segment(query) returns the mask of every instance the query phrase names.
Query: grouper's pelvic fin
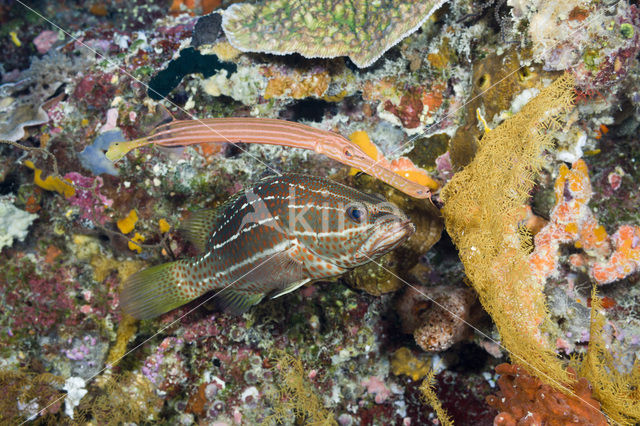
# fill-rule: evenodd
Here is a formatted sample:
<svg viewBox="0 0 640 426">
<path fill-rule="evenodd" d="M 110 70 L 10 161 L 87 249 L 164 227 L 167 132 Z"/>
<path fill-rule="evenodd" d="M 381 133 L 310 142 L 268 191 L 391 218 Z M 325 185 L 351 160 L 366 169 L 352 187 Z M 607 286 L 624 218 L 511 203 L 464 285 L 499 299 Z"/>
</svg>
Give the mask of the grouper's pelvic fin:
<svg viewBox="0 0 640 426">
<path fill-rule="evenodd" d="M 248 310 L 253 306 L 261 301 L 264 295 L 263 293 L 254 294 L 236 291 L 230 288 L 228 288 L 219 292 L 214 299 L 215 306 L 220 310 L 235 315 L 240 315 Z"/>
<path fill-rule="evenodd" d="M 139 319 L 150 319 L 183 305 L 201 295 L 187 280 L 180 277 L 187 277 L 189 263 L 185 260 L 167 263 L 151 267 L 138 272 L 128 277 L 120 296 L 120 302 L 123 312 Z"/>
</svg>

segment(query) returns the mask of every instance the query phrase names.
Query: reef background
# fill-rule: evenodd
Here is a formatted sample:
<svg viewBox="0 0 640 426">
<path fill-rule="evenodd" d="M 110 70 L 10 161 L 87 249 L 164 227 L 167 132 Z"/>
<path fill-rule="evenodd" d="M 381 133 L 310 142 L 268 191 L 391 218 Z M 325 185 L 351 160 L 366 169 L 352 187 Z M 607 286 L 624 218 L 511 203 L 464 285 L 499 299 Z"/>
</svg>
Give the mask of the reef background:
<svg viewBox="0 0 640 426">
<path fill-rule="evenodd" d="M 434 208 L 323 157 L 299 150 L 268 146 L 207 145 L 170 150 L 145 146 L 114 165 L 103 156 L 110 142 L 141 137 L 167 118 L 253 116 L 293 120 L 343 134 L 364 130 L 379 152 L 392 160 L 404 155 L 429 172 L 439 189 L 473 159 L 486 136 L 515 115 L 544 88 L 567 71 L 575 80 L 575 104 L 548 133 L 550 144 L 538 164 L 540 168 L 519 223 L 537 256 L 549 318 L 542 331 L 560 358 L 582 357 L 591 338 L 591 288 L 598 284 L 602 316 L 598 337 L 609 349 L 621 373 L 637 372 L 640 347 L 639 275 L 640 247 L 639 50 L 640 10 L 630 3 L 528 1 L 486 2 L 448 1 L 432 15 L 416 13 L 417 30 L 388 49 L 364 53 L 381 58 L 363 69 L 346 57 L 309 59 L 297 54 L 243 53 L 231 45 L 214 14 L 197 25 L 199 17 L 230 6 L 229 2 L 176 0 L 160 2 L 30 2 L 0 1 L 0 75 L 0 141 L 0 166 L 0 392 L 0 422 L 96 423 L 243 424 L 262 423 L 425 424 L 437 421 L 420 385 L 431 369 L 434 373 L 433 392 L 456 424 L 491 424 L 504 411 L 516 412 L 527 404 L 517 397 L 501 408 L 490 396 L 524 389 L 506 380 L 520 374 L 515 367 L 494 367 L 508 360 L 494 325 L 469 286 L 456 249 Z M 327 176 L 366 191 L 380 192 L 410 214 L 419 230 L 408 244 L 381 259 L 384 268 L 369 264 L 329 283 L 316 283 L 278 299 L 265 301 L 239 318 L 203 306 L 183 317 L 196 302 L 153 320 L 139 323 L 120 315 L 117 295 L 125 277 L 144 267 L 194 252 L 175 229 L 190 211 L 219 204 L 246 185 L 271 172 L 269 168 Z M 376 41 L 385 36 L 361 20 L 360 31 Z M 280 19 L 278 31 L 295 33 L 295 20 Z M 266 20 L 251 30 L 259 34 L 272 24 Z M 387 10 L 402 10 L 404 2 L 388 2 Z M 437 188 L 432 199 L 438 207 L 444 205 Z M 537 235 L 548 235 L 547 245 L 534 241 Z M 588 399 L 589 389 L 575 390 Z M 486 167 L 509 168 L 500 162 Z"/>
</svg>

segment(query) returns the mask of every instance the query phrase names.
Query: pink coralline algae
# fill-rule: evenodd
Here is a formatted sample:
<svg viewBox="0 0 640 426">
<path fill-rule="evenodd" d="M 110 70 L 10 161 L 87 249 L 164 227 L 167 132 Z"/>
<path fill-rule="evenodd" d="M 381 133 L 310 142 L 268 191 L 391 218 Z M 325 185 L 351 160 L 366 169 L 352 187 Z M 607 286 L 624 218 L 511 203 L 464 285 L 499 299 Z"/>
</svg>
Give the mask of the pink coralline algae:
<svg viewBox="0 0 640 426">
<path fill-rule="evenodd" d="M 417 344 L 426 351 L 442 351 L 471 336 L 470 324 L 477 320 L 482 313 L 479 307 L 477 299 L 473 291 L 467 288 L 453 288 L 449 286 L 425 287 L 417 286 L 413 288 L 408 288 L 398 301 L 397 308 L 401 319 L 403 331 L 408 334 L 412 333 Z"/>
<path fill-rule="evenodd" d="M 440 176 L 444 178 L 446 181 L 450 180 L 453 176 L 454 172 L 453 167 L 451 161 L 450 154 L 449 150 L 443 154 L 437 157 L 435 161 L 437 170 Z"/>
<path fill-rule="evenodd" d="M 41 271 L 36 271 L 34 266 L 29 262 L 24 262 L 19 273 L 24 277 L 18 280 L 9 278 L 4 274 L 10 274 L 16 271 L 7 270 L 0 272 L 0 283 L 5 283 L 2 287 L 4 311 L 0 316 L 0 327 L 9 337 L 29 335 L 47 335 L 59 326 L 74 326 L 84 317 L 76 307 L 73 292 L 78 290 L 78 284 L 70 277 L 77 276 L 77 272 L 72 268 L 61 268 L 54 270 L 42 262 Z M 0 347 L 11 343 L 2 336 Z"/>
<path fill-rule="evenodd" d="M 372 376 L 366 380 L 362 382 L 362 385 L 366 387 L 369 394 L 375 394 L 375 402 L 378 404 L 382 404 L 388 399 L 391 394 L 391 392 L 388 388 L 380 378 L 376 376 Z"/>
<path fill-rule="evenodd" d="M 188 380 L 188 376 L 185 371 L 186 366 L 183 357 L 179 354 L 179 350 L 183 348 L 184 344 L 183 339 L 172 337 L 166 337 L 160 344 L 157 350 L 144 361 L 141 371 L 146 378 L 157 386 L 160 390 L 171 393 L 174 392 Z"/>
<path fill-rule="evenodd" d="M 112 99 L 116 91 L 116 87 L 111 82 L 113 76 L 109 73 L 95 75 L 91 74 L 87 75 L 77 84 L 73 94 L 74 98 L 82 100 L 87 106 L 99 109 L 104 109 L 105 107 L 104 99 Z"/>
<path fill-rule="evenodd" d="M 58 36 L 56 32 L 49 30 L 44 30 L 39 35 L 34 38 L 33 42 L 37 49 L 38 53 L 43 54 L 49 51 L 58 39 Z"/>
<path fill-rule="evenodd" d="M 586 164 L 583 160 L 578 160 L 572 166 L 572 170 L 562 164 L 555 186 L 556 204 L 551 213 L 549 223 L 534 237 L 535 249 L 530 258 L 530 267 L 539 280 L 544 280 L 558 271 L 560 245 L 573 243 L 576 248 L 582 249 L 584 253 L 570 255 L 569 260 L 573 267 L 588 269 L 594 280 L 599 284 L 606 284 L 623 278 L 640 269 L 640 228 L 627 225 L 621 226 L 611 239 L 603 226 L 599 224 L 588 205 L 592 195 L 592 189 Z"/>
<path fill-rule="evenodd" d="M 70 172 L 63 177 L 72 181 L 76 188 L 75 195 L 66 199 L 71 205 L 79 207 L 81 218 L 94 221 L 102 225 L 110 219 L 104 214 L 105 208 L 111 207 L 113 200 L 112 201 L 98 191 L 103 185 L 103 179 L 99 176 L 94 178 L 90 177 L 86 177 L 76 172 Z"/>
</svg>

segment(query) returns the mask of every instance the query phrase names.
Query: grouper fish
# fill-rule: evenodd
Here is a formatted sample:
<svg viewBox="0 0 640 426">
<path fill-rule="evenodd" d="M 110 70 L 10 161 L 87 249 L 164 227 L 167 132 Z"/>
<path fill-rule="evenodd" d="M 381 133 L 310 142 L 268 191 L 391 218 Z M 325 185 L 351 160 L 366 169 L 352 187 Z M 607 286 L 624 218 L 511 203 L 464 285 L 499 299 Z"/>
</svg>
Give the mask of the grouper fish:
<svg viewBox="0 0 640 426">
<path fill-rule="evenodd" d="M 220 292 L 215 297 L 220 307 L 234 313 L 241 313 L 258 303 L 266 294 L 276 297 L 294 290 L 311 281 L 337 276 L 350 269 L 378 258 L 396 247 L 413 234 L 415 227 L 403 212 L 379 195 L 370 195 L 325 178 L 296 174 L 286 174 L 261 180 L 232 198 L 218 209 L 196 211 L 182 226 L 184 234 L 201 252 L 198 256 L 159 265 L 135 273 L 126 280 L 120 299 L 123 311 L 139 319 L 149 319 L 178 307 L 208 292 Z"/>
</svg>

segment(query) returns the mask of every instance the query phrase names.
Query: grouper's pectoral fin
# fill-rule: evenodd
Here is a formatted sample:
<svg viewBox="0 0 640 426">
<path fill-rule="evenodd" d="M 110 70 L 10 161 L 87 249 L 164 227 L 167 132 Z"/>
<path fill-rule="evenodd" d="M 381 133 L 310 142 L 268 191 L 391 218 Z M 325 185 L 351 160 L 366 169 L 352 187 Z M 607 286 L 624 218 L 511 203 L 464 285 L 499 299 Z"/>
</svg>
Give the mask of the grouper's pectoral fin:
<svg viewBox="0 0 640 426">
<path fill-rule="evenodd" d="M 281 290 L 272 295 L 271 298 L 274 299 L 281 296 L 291 292 L 306 284 L 312 280 L 310 278 L 306 278 L 304 279 L 293 283 Z"/>
<path fill-rule="evenodd" d="M 279 292 L 275 297 L 292 291 L 309 281 L 305 275 L 302 263 L 295 259 L 293 255 L 296 251 L 297 247 L 291 247 L 265 259 L 257 260 L 255 265 L 240 276 L 227 288 L 214 298 L 215 303 L 217 307 L 230 313 L 239 314 L 245 312 L 252 306 L 260 302 L 264 295 L 275 290 Z"/>
</svg>

